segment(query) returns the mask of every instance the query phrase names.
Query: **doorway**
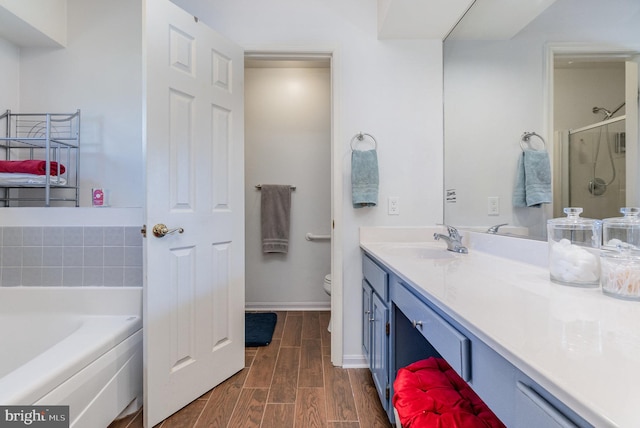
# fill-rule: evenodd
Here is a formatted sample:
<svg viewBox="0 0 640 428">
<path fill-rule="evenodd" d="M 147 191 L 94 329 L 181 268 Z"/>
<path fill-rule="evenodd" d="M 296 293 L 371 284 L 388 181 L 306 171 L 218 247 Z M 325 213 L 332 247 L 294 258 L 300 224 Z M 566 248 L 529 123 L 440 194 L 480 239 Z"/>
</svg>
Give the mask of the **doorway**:
<svg viewBox="0 0 640 428">
<path fill-rule="evenodd" d="M 625 176 L 625 148 L 624 144 L 625 130 L 625 62 L 602 59 L 583 60 L 569 56 L 562 56 L 555 59 L 554 86 L 554 104 L 557 108 L 554 113 L 554 127 L 561 132 L 560 144 L 563 158 L 561 175 L 567 180 L 563 194 L 563 206 L 580 207 L 584 209 L 583 216 L 590 218 L 618 217 L 620 207 L 625 206 L 626 181 Z M 558 217 L 562 216 L 562 207 L 555 207 L 554 215 Z"/>
<path fill-rule="evenodd" d="M 331 54 L 306 55 L 245 53 L 245 269 L 246 275 L 245 300 L 246 310 L 326 310 L 331 308 L 330 296 L 323 290 L 323 280 L 331 271 L 332 175 Z M 260 238 L 260 208 L 261 194 L 259 186 L 263 184 L 284 184 L 292 186 L 289 249 L 287 253 L 262 253 Z"/>
</svg>

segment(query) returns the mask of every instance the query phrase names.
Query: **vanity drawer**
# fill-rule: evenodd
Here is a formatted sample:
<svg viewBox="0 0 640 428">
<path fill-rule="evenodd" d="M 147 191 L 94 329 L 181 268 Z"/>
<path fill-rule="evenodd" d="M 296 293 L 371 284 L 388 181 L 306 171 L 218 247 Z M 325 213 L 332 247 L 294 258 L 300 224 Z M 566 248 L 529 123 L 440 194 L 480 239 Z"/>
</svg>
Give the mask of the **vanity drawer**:
<svg viewBox="0 0 640 428">
<path fill-rule="evenodd" d="M 470 340 L 462 334 L 444 319 L 412 293 L 401 283 L 394 283 L 392 299 L 396 305 L 413 324 L 416 329 L 422 334 L 436 350 L 465 381 L 469 381 L 471 377 L 470 354 Z"/>
<path fill-rule="evenodd" d="M 366 255 L 363 255 L 363 275 L 366 280 L 372 287 L 377 294 L 386 302 L 388 301 L 388 274 Z"/>
</svg>

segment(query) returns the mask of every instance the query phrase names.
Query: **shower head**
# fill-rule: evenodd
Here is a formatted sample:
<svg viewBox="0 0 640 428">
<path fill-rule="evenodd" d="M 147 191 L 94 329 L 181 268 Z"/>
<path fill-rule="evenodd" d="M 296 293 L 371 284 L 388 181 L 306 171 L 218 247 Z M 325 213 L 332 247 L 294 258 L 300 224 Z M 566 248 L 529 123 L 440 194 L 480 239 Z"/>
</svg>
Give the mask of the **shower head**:
<svg viewBox="0 0 640 428">
<path fill-rule="evenodd" d="M 598 107 L 593 107 L 592 110 L 593 113 L 596 114 L 600 112 L 603 112 L 605 115 L 605 120 L 610 118 L 612 115 L 611 111 L 607 110 L 606 108 Z"/>
</svg>

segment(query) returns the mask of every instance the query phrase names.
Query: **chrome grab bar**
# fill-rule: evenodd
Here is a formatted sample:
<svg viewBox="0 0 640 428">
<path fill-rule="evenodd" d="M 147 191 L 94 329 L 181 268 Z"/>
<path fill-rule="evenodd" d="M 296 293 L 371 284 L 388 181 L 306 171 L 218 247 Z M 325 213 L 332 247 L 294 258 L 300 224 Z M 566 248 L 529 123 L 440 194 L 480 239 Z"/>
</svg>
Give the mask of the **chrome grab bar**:
<svg viewBox="0 0 640 428">
<path fill-rule="evenodd" d="M 305 239 L 309 241 L 322 240 L 329 240 L 331 239 L 331 235 L 316 235 L 311 233 L 307 233 L 305 236 Z"/>
</svg>

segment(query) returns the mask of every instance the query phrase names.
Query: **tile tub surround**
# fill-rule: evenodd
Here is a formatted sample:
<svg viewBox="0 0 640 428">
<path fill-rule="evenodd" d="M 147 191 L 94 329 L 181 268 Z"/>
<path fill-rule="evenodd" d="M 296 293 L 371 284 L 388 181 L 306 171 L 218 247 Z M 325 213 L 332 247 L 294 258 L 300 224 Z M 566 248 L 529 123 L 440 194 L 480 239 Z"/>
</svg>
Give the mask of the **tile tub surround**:
<svg viewBox="0 0 640 428">
<path fill-rule="evenodd" d="M 142 237 L 138 226 L 96 226 L 28 227 L 12 226 L 0 228 L 0 286 L 142 286 Z"/>
<path fill-rule="evenodd" d="M 638 414 L 634 404 L 640 396 L 640 341 L 637 330 L 640 323 L 640 303 L 620 300 L 603 295 L 599 289 L 585 289 L 560 285 L 550 282 L 548 268 L 540 266 L 547 248 L 545 243 L 515 239 L 497 242 L 497 237 L 468 234 L 469 254 L 455 254 L 445 259 L 424 259 L 392 251 L 392 242 L 406 246 L 406 242 L 386 235 L 384 239 L 371 231 L 361 231 L 361 247 L 385 265 L 403 280 L 415 285 L 417 291 L 541 386 L 593 425 L 599 427 L 618 427 L 637 426 Z M 446 249 L 438 243 L 422 239 L 424 246 Z M 529 257 L 523 258 L 521 252 L 541 258 L 533 264 Z M 411 233 L 404 229 L 401 234 L 413 236 L 421 232 L 420 228 Z"/>
</svg>

